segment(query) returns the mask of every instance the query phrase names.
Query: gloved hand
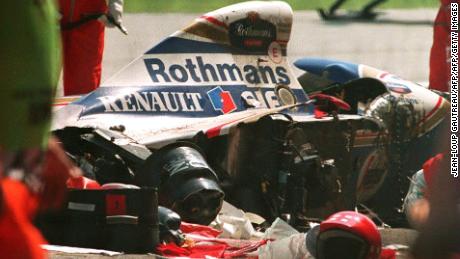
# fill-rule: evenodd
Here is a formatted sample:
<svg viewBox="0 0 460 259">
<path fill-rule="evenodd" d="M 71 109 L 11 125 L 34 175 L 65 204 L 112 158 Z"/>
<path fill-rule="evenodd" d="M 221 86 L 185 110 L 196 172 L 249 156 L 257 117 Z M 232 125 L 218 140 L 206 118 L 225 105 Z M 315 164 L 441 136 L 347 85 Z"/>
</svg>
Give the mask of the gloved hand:
<svg viewBox="0 0 460 259">
<path fill-rule="evenodd" d="M 115 27 L 119 28 L 123 33 L 127 34 L 127 30 L 123 27 L 122 22 L 123 4 L 123 0 L 106 0 L 107 2 L 108 8 L 108 12 L 107 14 L 100 17 L 99 20 L 103 23 L 108 27 L 112 28 Z"/>
</svg>

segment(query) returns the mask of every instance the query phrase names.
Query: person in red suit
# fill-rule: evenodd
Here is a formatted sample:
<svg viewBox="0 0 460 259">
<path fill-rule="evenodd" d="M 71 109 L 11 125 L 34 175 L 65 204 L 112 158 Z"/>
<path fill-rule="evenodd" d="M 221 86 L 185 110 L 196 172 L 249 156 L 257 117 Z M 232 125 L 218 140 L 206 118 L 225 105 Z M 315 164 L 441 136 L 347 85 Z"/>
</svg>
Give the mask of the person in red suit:
<svg viewBox="0 0 460 259">
<path fill-rule="evenodd" d="M 28 1 L 6 1 L 0 10 L 0 23 L 10 25 L 0 30 L 0 82 L 2 86 L 0 97 L 0 174 L 0 258 L 17 259 L 39 259 L 46 258 L 46 253 L 40 246 L 46 242 L 39 230 L 33 224 L 33 219 L 38 211 L 59 208 L 64 200 L 67 191 L 66 184 L 68 180 L 74 182 L 85 182 L 80 170 L 71 162 L 55 138 L 50 138 L 51 106 L 59 79 L 61 61 L 60 36 L 56 6 L 53 0 L 32 0 Z"/>
<path fill-rule="evenodd" d="M 43 172 L 42 158 L 46 156 L 51 116 L 51 104 L 58 81 L 61 57 L 60 55 L 58 19 L 53 0 L 5 1 L 0 11 L 0 24 L 9 24 L 0 30 L 0 83 L 2 87 L 0 98 L 0 122 L 2 126 L 0 130 L 0 258 L 16 259 L 40 259 L 45 257 L 45 252 L 40 247 L 45 241 L 39 231 L 32 225 L 32 219 L 41 202 L 46 207 L 53 206 L 60 201 L 61 195 L 65 190 L 66 172 L 61 166 L 55 165 L 60 169 L 49 174 Z"/>
<path fill-rule="evenodd" d="M 123 0 L 88 0 L 59 0 L 59 7 L 61 15 L 61 32 L 63 52 L 63 74 L 64 95 L 79 95 L 88 93 L 94 90 L 100 85 L 101 79 L 101 68 L 104 46 L 104 34 L 105 26 L 110 27 L 116 26 L 121 29 L 121 20 L 123 8 Z"/>
<path fill-rule="evenodd" d="M 435 20 L 434 25 L 433 42 L 430 54 L 430 65 L 429 84 L 429 88 L 432 89 L 446 92 L 450 91 L 450 20 L 450 3 L 455 1 L 447 0 L 441 0 L 441 5 Z"/>
</svg>

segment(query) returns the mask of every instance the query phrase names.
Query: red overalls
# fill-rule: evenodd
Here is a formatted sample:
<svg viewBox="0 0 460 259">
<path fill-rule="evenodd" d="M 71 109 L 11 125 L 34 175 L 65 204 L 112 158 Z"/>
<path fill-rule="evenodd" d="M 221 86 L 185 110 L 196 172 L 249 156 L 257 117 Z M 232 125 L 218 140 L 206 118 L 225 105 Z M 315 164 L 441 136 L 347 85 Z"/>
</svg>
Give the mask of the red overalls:
<svg viewBox="0 0 460 259">
<path fill-rule="evenodd" d="M 43 171 L 41 174 L 41 180 L 43 183 L 43 190 L 39 193 L 32 192 L 27 184 L 22 181 L 11 179 L 7 177 L 0 179 L 0 258 L 10 259 L 39 259 L 46 258 L 46 252 L 39 246 L 46 243 L 40 232 L 32 223 L 34 217 L 39 209 L 44 210 L 52 208 L 59 208 L 65 198 L 66 192 L 66 182 L 73 166 L 71 161 L 67 157 L 65 153 L 55 140 L 51 140 L 43 164 Z"/>
<path fill-rule="evenodd" d="M 450 3 L 455 1 L 445 0 L 441 0 L 441 6 L 436 17 L 434 25 L 433 43 L 430 55 L 430 64 L 429 87 L 433 89 L 447 92 L 450 91 Z"/>
<path fill-rule="evenodd" d="M 63 47 L 64 95 L 76 95 L 89 93 L 95 89 L 100 85 L 101 77 L 101 67 L 104 44 L 104 25 L 96 19 L 97 15 L 106 13 L 107 9 L 107 5 L 105 0 L 59 0 L 60 12 L 62 16 L 61 21 L 62 42 Z"/>
<path fill-rule="evenodd" d="M 0 187 L 3 193 L 1 202 L 0 223 L 0 258 L 9 258 L 20 259 L 24 258 L 31 259 L 38 259 L 45 258 L 45 251 L 38 245 L 46 243 L 39 231 L 33 226 L 32 221 L 38 206 L 38 197 L 31 192 L 23 183 L 15 180 L 3 179 L 0 182 Z"/>
</svg>

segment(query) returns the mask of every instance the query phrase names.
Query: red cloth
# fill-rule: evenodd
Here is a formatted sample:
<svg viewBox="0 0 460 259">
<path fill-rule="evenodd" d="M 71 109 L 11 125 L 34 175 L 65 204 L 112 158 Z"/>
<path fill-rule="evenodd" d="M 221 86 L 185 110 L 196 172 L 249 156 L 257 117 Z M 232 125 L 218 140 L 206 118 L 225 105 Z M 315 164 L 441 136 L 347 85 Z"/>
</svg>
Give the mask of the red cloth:
<svg viewBox="0 0 460 259">
<path fill-rule="evenodd" d="M 37 259 L 46 258 L 46 253 L 39 245 L 46 242 L 38 230 L 32 225 L 32 219 L 38 207 L 38 198 L 32 194 L 24 184 L 18 181 L 8 179 L 4 179 L 0 182 L 3 195 L 3 200 L 1 201 L 0 222 L 0 258 L 19 259 Z"/>
<path fill-rule="evenodd" d="M 183 222 L 181 222 L 180 230 L 184 233 L 189 234 L 195 234 L 200 236 L 203 237 L 213 238 L 218 236 L 221 232 L 213 228 L 206 226 L 195 224 Z"/>
<path fill-rule="evenodd" d="M 224 254 L 225 250 L 228 246 L 225 244 L 213 244 L 195 245 L 192 247 L 180 247 L 173 243 L 163 244 L 158 247 L 157 250 L 160 254 L 164 256 L 177 257 L 182 257 L 186 256 L 192 258 L 205 258 L 206 256 L 210 256 L 218 258 L 224 258 Z"/>
<path fill-rule="evenodd" d="M 175 243 L 161 244 L 157 247 L 157 252 L 164 256 L 171 257 L 207 258 L 205 256 L 210 256 L 218 258 L 245 258 L 247 253 L 255 251 L 261 246 L 266 244 L 266 240 L 255 241 L 243 240 L 240 245 L 230 244 L 228 239 L 221 239 L 216 237 L 222 232 L 206 226 L 182 222 L 181 227 L 181 231 L 189 238 L 193 238 L 194 244 L 184 247 L 178 247 Z"/>
<path fill-rule="evenodd" d="M 433 42 L 430 54 L 430 64 L 429 87 L 432 89 L 448 92 L 449 91 L 450 79 L 450 56 L 449 52 L 450 48 L 450 1 L 442 0 L 434 25 Z"/>
<path fill-rule="evenodd" d="M 249 243 L 241 247 L 232 246 L 229 244 L 222 240 L 216 239 L 211 239 L 206 241 L 202 241 L 192 246 L 188 247 L 178 247 L 175 243 L 161 244 L 157 247 L 157 252 L 164 256 L 169 257 L 178 257 L 201 258 L 206 258 L 206 256 L 210 256 L 218 258 L 249 258 L 247 255 L 248 253 L 256 251 L 260 247 L 266 244 L 268 240 L 252 241 L 246 241 Z M 389 258 L 381 258 L 384 259 L 391 259 Z"/>
<path fill-rule="evenodd" d="M 64 86 L 64 95 L 76 95 L 89 93 L 95 89 L 100 85 L 101 75 L 101 67 L 104 44 L 104 25 L 97 20 L 91 20 L 75 28 L 67 30 L 61 30 L 63 50 L 63 62 L 64 74 L 63 78 Z M 105 0 L 59 0 L 60 12 L 62 16 L 61 21 L 61 25 L 67 25 L 71 23 L 77 22 L 89 15 L 107 13 L 107 6 Z"/>
</svg>

